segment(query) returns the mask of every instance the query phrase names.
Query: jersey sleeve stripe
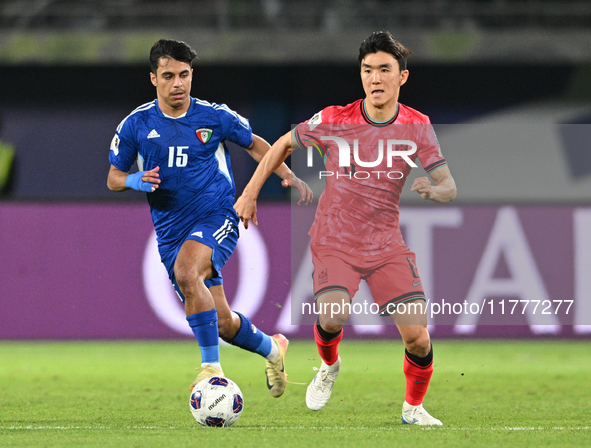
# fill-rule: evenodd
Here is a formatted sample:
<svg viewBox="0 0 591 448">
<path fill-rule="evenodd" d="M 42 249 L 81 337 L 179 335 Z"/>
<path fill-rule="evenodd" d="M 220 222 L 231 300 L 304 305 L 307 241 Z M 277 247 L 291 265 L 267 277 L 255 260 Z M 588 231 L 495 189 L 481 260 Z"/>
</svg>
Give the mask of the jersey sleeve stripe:
<svg viewBox="0 0 591 448">
<path fill-rule="evenodd" d="M 205 100 L 200 100 L 202 99 L 195 98 L 195 103 L 206 107 L 213 107 L 213 105 L 209 102 Z"/>
<path fill-rule="evenodd" d="M 307 147 L 306 146 L 303 141 L 302 141 L 297 127 L 296 126 L 293 130 L 293 135 L 292 140 L 295 139 L 295 141 L 299 149 L 304 149 Z"/>
<path fill-rule="evenodd" d="M 429 173 L 434 170 L 441 167 L 442 166 L 447 165 L 447 161 L 444 159 L 440 159 L 442 160 L 437 161 L 426 167 L 425 166 L 425 170 L 428 174 Z"/>
<path fill-rule="evenodd" d="M 147 110 L 153 107 L 155 107 L 155 100 L 153 100 L 153 101 L 140 106 L 131 112 L 128 116 L 124 118 L 118 126 L 116 130 L 117 133 L 120 133 L 123 126 L 127 119 L 136 113 Z"/>
</svg>

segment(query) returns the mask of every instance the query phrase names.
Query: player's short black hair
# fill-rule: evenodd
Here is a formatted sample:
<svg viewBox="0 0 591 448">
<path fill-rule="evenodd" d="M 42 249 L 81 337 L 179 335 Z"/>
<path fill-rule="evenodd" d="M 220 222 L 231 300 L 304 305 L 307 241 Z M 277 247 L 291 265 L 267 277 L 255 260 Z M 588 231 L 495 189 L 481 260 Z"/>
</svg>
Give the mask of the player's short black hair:
<svg viewBox="0 0 591 448">
<path fill-rule="evenodd" d="M 158 63 L 161 57 L 169 57 L 178 61 L 187 63 L 191 65 L 193 60 L 197 57 L 196 53 L 189 45 L 182 41 L 161 39 L 152 46 L 150 53 L 150 59 L 151 71 L 155 74 L 157 73 Z"/>
<path fill-rule="evenodd" d="M 393 56 L 398 62 L 401 71 L 407 69 L 407 58 L 412 52 L 395 39 L 388 31 L 378 31 L 373 33 L 366 39 L 362 42 L 359 51 L 359 65 L 367 54 L 375 53 L 382 51 L 393 55 Z"/>
</svg>

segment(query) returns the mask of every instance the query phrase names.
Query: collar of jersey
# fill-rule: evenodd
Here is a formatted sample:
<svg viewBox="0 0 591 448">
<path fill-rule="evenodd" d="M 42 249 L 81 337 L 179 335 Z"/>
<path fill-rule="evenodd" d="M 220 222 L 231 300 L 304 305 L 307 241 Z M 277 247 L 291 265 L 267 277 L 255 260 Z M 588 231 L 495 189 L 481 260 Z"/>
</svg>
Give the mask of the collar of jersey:
<svg viewBox="0 0 591 448">
<path fill-rule="evenodd" d="M 398 116 L 399 112 L 399 103 L 396 104 L 396 111 L 392 118 L 388 120 L 383 122 L 379 122 L 372 120 L 366 110 L 365 105 L 365 99 L 363 99 L 360 105 L 362 115 L 366 122 L 372 125 L 377 127 L 381 127 L 389 125 L 395 122 Z"/>
<path fill-rule="evenodd" d="M 175 117 L 170 116 L 166 114 L 160 109 L 158 100 L 156 98 L 156 105 L 158 110 L 164 117 L 172 119 L 179 119 L 184 117 L 188 114 L 191 109 L 193 105 L 193 98 L 190 97 L 190 105 L 188 110 L 183 114 L 181 116 Z"/>
</svg>

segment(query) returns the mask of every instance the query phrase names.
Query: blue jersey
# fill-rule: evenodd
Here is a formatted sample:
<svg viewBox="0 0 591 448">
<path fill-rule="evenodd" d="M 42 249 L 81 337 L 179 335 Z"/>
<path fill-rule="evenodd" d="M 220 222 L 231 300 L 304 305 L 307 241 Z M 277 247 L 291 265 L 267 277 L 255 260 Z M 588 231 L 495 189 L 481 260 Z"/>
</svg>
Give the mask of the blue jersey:
<svg viewBox="0 0 591 448">
<path fill-rule="evenodd" d="M 252 130 L 247 120 L 226 106 L 190 98 L 190 106 L 184 117 L 174 118 L 162 114 L 156 100 L 141 106 L 135 110 L 121 122 L 112 141 L 109 159 L 111 164 L 127 173 L 137 159 L 139 171 L 150 170 L 158 166 L 161 182 L 158 189 L 147 195 L 161 253 L 172 249 L 183 241 L 197 219 L 224 210 L 238 219 L 233 208 L 235 197 L 235 188 L 228 151 L 224 143 L 228 140 L 242 147 L 249 147 L 253 141 Z"/>
</svg>

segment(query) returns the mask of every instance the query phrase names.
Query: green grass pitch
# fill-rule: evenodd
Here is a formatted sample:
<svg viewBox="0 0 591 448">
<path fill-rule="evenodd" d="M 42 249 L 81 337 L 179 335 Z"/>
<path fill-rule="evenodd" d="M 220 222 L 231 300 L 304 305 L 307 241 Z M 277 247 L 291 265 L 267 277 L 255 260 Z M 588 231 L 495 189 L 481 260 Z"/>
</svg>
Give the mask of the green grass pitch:
<svg viewBox="0 0 591 448">
<path fill-rule="evenodd" d="M 194 368 L 200 358 L 197 344 L 189 341 L 175 342 L 0 342 L 0 447 L 376 447 L 403 446 L 418 447 L 494 446 L 505 447 L 591 447 L 591 341 L 435 341 L 435 372 L 425 403 L 426 409 L 444 422 L 445 427 L 427 428 L 401 425 L 400 415 L 405 383 L 402 371 L 403 348 L 400 341 L 343 341 L 340 350 L 343 366 L 328 406 L 316 413 L 305 407 L 305 385 L 289 384 L 285 396 L 274 400 L 266 390 L 263 359 L 230 346 L 221 347 L 222 363 L 226 375 L 238 383 L 244 393 L 245 409 L 240 420 L 232 428 L 206 428 L 198 426 L 190 414 L 188 385 L 196 375 Z M 291 342 L 286 363 L 289 381 L 308 384 L 320 362 L 313 340 Z"/>
</svg>

